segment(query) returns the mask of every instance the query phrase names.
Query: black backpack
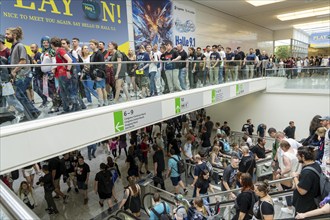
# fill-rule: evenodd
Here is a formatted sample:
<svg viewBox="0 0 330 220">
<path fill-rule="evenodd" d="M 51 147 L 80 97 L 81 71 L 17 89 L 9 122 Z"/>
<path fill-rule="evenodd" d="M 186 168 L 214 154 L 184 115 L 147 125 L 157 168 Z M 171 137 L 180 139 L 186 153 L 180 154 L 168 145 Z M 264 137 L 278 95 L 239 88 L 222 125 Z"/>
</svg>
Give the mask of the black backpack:
<svg viewBox="0 0 330 220">
<path fill-rule="evenodd" d="M 157 216 L 159 220 L 172 220 L 172 218 L 168 212 L 167 214 L 166 207 L 166 206 L 164 202 L 162 202 L 164 209 L 163 213 L 159 214 L 154 208 L 151 208 L 151 211 Z"/>
<path fill-rule="evenodd" d="M 329 195 L 330 191 L 330 183 L 329 178 L 323 173 L 324 172 L 320 173 L 314 168 L 309 166 L 305 168 L 304 168 L 312 171 L 316 174 L 317 174 L 320 179 L 320 194 L 316 199 L 315 197 L 317 205 L 326 197 Z"/>
<path fill-rule="evenodd" d="M 173 157 L 170 158 L 174 159 L 177 163 L 177 169 L 176 171 L 180 174 L 184 173 L 185 171 L 185 165 L 183 159 L 181 159 L 178 155 L 179 160 Z"/>
</svg>

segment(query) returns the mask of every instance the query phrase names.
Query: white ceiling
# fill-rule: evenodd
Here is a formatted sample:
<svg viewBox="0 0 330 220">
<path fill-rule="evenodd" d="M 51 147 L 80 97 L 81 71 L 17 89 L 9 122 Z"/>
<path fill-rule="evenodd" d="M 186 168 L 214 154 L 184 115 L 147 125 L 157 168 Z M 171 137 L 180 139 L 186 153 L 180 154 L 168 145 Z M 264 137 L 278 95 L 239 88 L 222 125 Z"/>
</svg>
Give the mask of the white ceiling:
<svg viewBox="0 0 330 220">
<path fill-rule="evenodd" d="M 330 14 L 322 16 L 305 18 L 287 21 L 280 21 L 276 16 L 276 15 L 298 11 L 306 10 L 316 8 L 325 7 L 330 5 L 330 0 L 285 0 L 287 1 L 272 4 L 256 7 L 248 3 L 244 0 L 191 0 L 195 2 L 217 10 L 236 17 L 260 26 L 267 28 L 271 30 L 278 30 L 291 28 L 297 24 L 306 23 L 330 19 Z"/>
</svg>

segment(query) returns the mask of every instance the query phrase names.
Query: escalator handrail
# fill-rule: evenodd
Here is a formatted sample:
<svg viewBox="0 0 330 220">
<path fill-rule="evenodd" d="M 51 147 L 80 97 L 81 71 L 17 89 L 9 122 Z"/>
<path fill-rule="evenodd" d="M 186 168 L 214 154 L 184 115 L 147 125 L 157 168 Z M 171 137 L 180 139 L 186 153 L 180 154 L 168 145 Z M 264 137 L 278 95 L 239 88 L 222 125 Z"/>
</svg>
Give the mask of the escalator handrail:
<svg viewBox="0 0 330 220">
<path fill-rule="evenodd" d="M 225 195 L 232 192 L 236 192 L 241 190 L 241 188 L 236 188 L 238 189 L 227 190 L 229 191 L 223 191 L 207 195 L 201 196 L 199 197 L 202 198 L 209 197 L 218 196 Z M 269 181 L 270 186 L 272 184 L 273 184 L 281 182 L 287 180 L 291 180 L 294 178 L 292 177 L 289 177 L 285 178 L 277 180 Z M 191 200 L 195 198 L 193 198 L 189 198 L 186 200 Z"/>
<path fill-rule="evenodd" d="M 172 193 L 157 187 L 151 184 L 149 184 L 149 187 L 154 188 L 156 190 L 163 192 L 168 195 L 174 198 L 176 195 Z"/>
<path fill-rule="evenodd" d="M 121 209 L 119 210 L 114 214 L 112 215 L 107 218 L 109 220 L 111 218 L 113 218 L 121 220 L 122 219 L 117 216 L 117 215 L 121 213 L 123 213 L 131 218 L 135 220 L 139 220 L 139 218 L 135 216 L 131 213 L 125 210 Z"/>
</svg>

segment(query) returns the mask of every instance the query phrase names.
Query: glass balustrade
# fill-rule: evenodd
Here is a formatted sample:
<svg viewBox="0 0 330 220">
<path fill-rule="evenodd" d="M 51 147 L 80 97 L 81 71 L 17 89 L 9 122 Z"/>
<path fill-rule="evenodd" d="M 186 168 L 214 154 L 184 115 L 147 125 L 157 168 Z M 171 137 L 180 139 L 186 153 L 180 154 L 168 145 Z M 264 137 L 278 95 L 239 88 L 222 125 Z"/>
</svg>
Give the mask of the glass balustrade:
<svg viewBox="0 0 330 220">
<path fill-rule="evenodd" d="M 238 61 L 217 62 L 213 61 L 208 62 L 202 61 L 164 61 L 160 62 L 144 61 L 124 62 L 82 63 L 76 63 L 71 65 L 57 64 L 48 65 L 40 64 L 18 65 L 0 65 L 1 74 L 0 81 L 1 85 L 0 108 L 0 126 L 4 126 L 38 119 L 51 117 L 63 114 L 67 114 L 83 110 L 112 105 L 123 102 L 132 101 L 160 95 L 225 83 L 259 77 L 263 75 L 263 73 Z M 10 73 L 15 67 L 22 68 L 16 73 Z M 72 70 L 68 73 L 66 69 Z"/>
<path fill-rule="evenodd" d="M 291 92 L 295 90 L 300 90 L 298 91 L 304 92 L 329 93 L 330 85 L 330 67 L 311 67 L 289 68 L 277 67 L 272 69 L 266 69 L 266 74 L 269 78 L 267 81 L 267 91 L 276 91 Z"/>
</svg>

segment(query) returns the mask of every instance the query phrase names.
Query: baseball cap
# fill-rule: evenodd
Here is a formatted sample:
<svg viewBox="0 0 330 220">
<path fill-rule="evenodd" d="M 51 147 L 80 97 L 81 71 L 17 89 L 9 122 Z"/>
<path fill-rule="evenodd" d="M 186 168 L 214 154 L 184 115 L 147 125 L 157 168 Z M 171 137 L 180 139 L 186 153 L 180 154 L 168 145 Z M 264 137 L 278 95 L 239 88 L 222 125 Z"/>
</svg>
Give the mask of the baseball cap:
<svg viewBox="0 0 330 220">
<path fill-rule="evenodd" d="M 183 201 L 184 198 L 182 194 L 178 194 L 173 198 L 177 201 Z"/>
<path fill-rule="evenodd" d="M 322 121 L 324 120 L 329 121 L 330 121 L 330 116 L 325 116 L 318 119 Z"/>
<path fill-rule="evenodd" d="M 5 43 L 5 36 L 1 34 L 0 35 L 0 42 Z"/>
</svg>

